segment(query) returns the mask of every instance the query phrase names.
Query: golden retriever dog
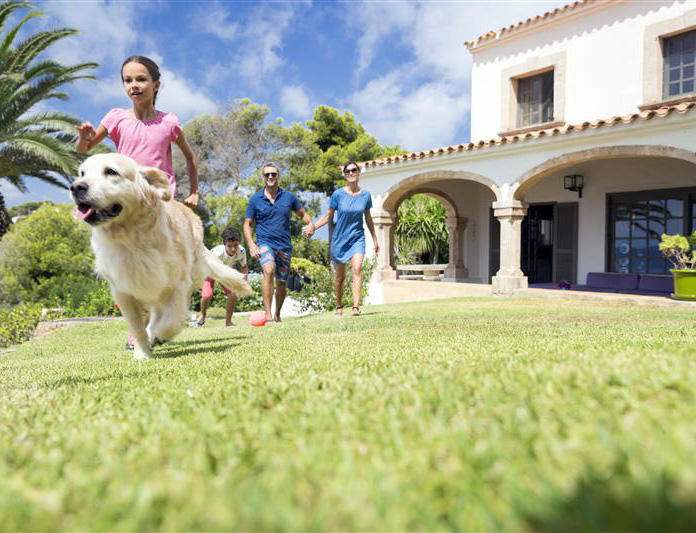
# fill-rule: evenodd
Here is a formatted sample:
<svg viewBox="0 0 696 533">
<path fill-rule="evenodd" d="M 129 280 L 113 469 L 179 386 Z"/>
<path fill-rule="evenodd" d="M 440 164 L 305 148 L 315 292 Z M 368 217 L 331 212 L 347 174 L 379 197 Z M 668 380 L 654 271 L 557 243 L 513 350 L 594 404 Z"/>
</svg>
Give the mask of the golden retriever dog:
<svg viewBox="0 0 696 533">
<path fill-rule="evenodd" d="M 176 201 L 170 201 L 170 188 L 167 174 L 156 168 L 142 167 L 128 157 L 118 154 L 100 154 L 89 157 L 79 168 L 79 175 L 69 189 L 77 208 L 75 215 L 92 227 L 91 245 L 95 255 L 95 271 L 109 283 L 113 297 L 127 320 L 135 340 L 134 355 L 137 360 L 152 357 L 152 347 L 171 339 L 180 332 L 187 320 L 192 291 L 207 277 L 213 278 L 239 296 L 249 295 L 253 292 L 241 273 L 226 266 L 207 250 L 203 242 L 203 228 L 200 219 L 191 209 Z M 145 323 L 148 310 L 150 323 Z"/>
</svg>

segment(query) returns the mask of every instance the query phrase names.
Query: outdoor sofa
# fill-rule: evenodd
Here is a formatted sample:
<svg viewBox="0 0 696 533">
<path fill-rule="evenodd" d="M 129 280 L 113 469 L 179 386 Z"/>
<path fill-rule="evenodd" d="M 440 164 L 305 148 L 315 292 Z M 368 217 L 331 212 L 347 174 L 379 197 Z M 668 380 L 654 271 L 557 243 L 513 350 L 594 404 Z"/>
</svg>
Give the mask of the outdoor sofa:
<svg viewBox="0 0 696 533">
<path fill-rule="evenodd" d="M 556 283 L 529 284 L 529 288 L 538 288 L 557 289 L 564 288 L 575 291 L 602 292 L 639 295 L 662 296 L 669 297 L 673 290 L 673 279 L 671 275 L 627 273 L 588 272 L 585 285 L 574 284 Z"/>
</svg>

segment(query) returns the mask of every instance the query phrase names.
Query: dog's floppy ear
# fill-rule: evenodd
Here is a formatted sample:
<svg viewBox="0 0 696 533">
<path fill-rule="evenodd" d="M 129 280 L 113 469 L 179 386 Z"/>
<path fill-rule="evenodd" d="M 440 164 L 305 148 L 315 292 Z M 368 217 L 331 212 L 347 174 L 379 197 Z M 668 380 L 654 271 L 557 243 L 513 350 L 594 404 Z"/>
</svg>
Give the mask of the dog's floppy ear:
<svg viewBox="0 0 696 533">
<path fill-rule="evenodd" d="M 167 201 L 171 199 L 169 176 L 161 170 L 153 167 L 139 167 L 138 173 L 156 193 L 161 200 Z"/>
</svg>

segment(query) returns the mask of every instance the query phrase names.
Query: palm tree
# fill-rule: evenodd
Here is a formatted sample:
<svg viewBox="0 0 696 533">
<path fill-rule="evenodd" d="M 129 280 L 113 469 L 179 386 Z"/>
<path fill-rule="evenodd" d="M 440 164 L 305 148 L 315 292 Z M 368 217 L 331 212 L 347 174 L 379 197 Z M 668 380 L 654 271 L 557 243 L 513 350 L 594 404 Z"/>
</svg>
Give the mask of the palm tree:
<svg viewBox="0 0 696 533">
<path fill-rule="evenodd" d="M 447 255 L 448 249 L 448 231 L 446 225 L 446 211 L 439 201 L 424 194 L 417 194 L 403 201 L 398 210 L 398 222 L 396 230 L 396 245 L 402 255 L 416 254 L 421 255 L 427 255 L 429 260 L 434 264 L 442 257 Z"/>
<path fill-rule="evenodd" d="M 72 66 L 65 66 L 51 60 L 37 57 L 53 43 L 78 32 L 72 29 L 61 29 L 39 32 L 13 47 L 14 41 L 19 31 L 30 20 L 43 15 L 37 11 L 30 11 L 9 31 L 3 35 L 3 28 L 10 15 L 19 9 L 31 9 L 31 2 L 10 0 L 0 4 L 0 179 L 5 179 L 22 191 L 26 191 L 24 177 L 33 177 L 66 189 L 71 182 L 81 157 L 74 151 L 78 119 L 66 114 L 52 111 L 32 112 L 33 108 L 40 102 L 51 99 L 65 100 L 69 96 L 59 90 L 62 85 L 81 79 L 94 79 L 93 75 L 84 73 L 85 70 L 95 68 L 97 63 L 84 63 Z"/>
</svg>

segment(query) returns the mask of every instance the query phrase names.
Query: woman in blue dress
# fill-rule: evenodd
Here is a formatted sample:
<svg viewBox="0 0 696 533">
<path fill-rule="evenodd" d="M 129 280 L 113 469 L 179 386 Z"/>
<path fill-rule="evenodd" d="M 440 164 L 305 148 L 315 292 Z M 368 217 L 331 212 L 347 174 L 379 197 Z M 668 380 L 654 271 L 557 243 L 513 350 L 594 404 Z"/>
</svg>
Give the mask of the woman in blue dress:
<svg viewBox="0 0 696 533">
<path fill-rule="evenodd" d="M 352 161 L 343 166 L 343 172 L 347 185 L 336 190 L 331 196 L 328 211 L 314 225 L 315 230 L 326 224 L 336 214 L 336 223 L 333 231 L 330 251 L 335 273 L 334 285 L 336 302 L 336 314 L 341 315 L 343 307 L 342 296 L 347 264 L 351 263 L 353 298 L 352 313 L 354 317 L 360 315 L 360 301 L 362 285 L 362 265 L 365 253 L 365 235 L 363 225 L 363 218 L 371 234 L 374 245 L 375 255 L 380 251 L 370 211 L 372 204 L 370 192 L 360 188 L 359 182 L 360 172 L 359 166 Z"/>
</svg>

